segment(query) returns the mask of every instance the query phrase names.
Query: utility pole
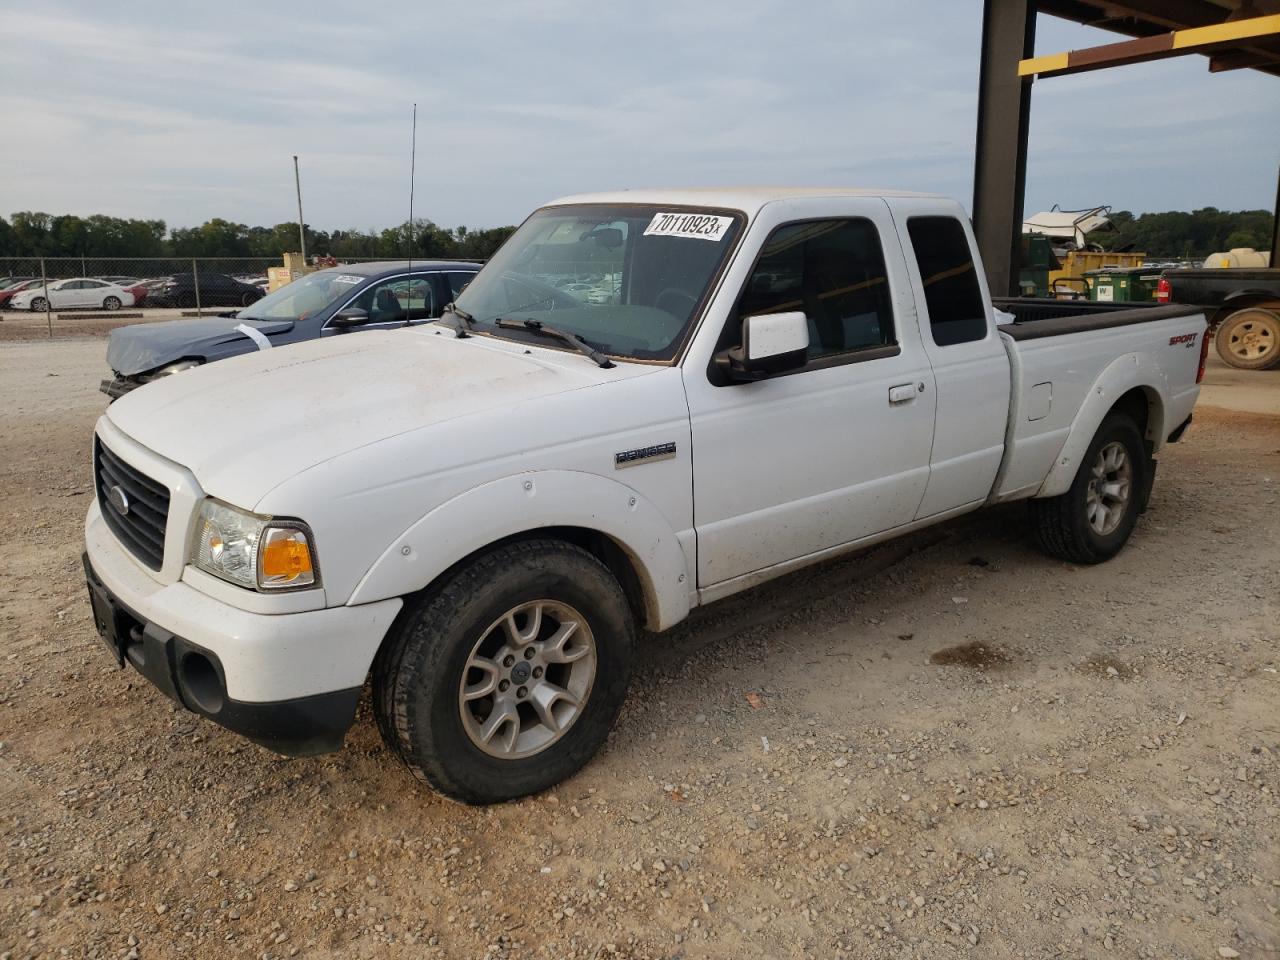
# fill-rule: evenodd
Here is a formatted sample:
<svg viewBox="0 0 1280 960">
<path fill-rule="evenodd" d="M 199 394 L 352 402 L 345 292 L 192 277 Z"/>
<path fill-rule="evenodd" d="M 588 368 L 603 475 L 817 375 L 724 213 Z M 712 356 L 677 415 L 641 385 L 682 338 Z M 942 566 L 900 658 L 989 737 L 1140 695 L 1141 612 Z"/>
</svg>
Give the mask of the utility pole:
<svg viewBox="0 0 1280 960">
<path fill-rule="evenodd" d="M 305 235 L 305 229 L 303 216 L 298 159 L 298 155 L 293 155 L 293 159 L 295 170 L 295 184 L 297 196 L 298 210 L 298 223 L 299 229 L 300 251 L 304 266 L 307 261 Z"/>
</svg>

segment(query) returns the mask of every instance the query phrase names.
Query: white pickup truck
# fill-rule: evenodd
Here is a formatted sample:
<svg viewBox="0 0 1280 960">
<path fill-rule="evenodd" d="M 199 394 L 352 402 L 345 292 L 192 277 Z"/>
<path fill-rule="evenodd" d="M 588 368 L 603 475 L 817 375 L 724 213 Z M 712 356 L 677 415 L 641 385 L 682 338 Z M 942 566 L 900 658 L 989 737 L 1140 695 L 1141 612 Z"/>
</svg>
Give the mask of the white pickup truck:
<svg viewBox="0 0 1280 960">
<path fill-rule="evenodd" d="M 601 746 L 625 696 L 639 628 L 661 632 L 703 605 L 800 567 L 998 502 L 1028 498 L 1032 532 L 1050 554 L 1078 564 L 1107 560 L 1128 540 L 1152 486 L 1155 453 L 1190 423 L 1207 344 L 1205 317 L 1192 307 L 1104 310 L 1088 304 L 1004 300 L 993 308 L 962 206 L 944 198 L 886 191 L 748 189 L 609 193 L 563 199 L 535 211 L 436 323 L 267 349 L 154 382 L 116 401 L 97 423 L 93 458 L 98 495 L 87 516 L 85 565 L 97 627 L 114 654 L 188 709 L 289 756 L 340 749 L 367 680 L 385 740 L 421 780 L 462 802 L 492 802 L 541 790 L 572 774 Z"/>
</svg>

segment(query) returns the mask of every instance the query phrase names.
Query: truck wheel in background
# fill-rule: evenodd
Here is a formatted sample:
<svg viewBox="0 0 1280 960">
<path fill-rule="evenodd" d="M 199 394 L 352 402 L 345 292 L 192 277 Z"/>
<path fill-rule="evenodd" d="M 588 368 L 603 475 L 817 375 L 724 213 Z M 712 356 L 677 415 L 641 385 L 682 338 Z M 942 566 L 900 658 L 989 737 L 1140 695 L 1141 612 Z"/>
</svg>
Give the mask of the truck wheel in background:
<svg viewBox="0 0 1280 960">
<path fill-rule="evenodd" d="M 510 543 L 472 560 L 405 607 L 384 644 L 373 668 L 374 708 L 384 739 L 418 777 L 451 798 L 470 804 L 504 801 L 549 788 L 579 770 L 602 746 L 626 695 L 635 629 L 624 591 L 606 567 L 586 550 L 556 539 L 539 539 Z"/>
<path fill-rule="evenodd" d="M 1218 326 L 1215 342 L 1219 356 L 1228 364 L 1238 368 L 1260 370 L 1280 365 L 1280 314 L 1270 309 L 1256 306 L 1242 309 L 1231 314 Z"/>
<path fill-rule="evenodd" d="M 1114 556 L 1128 540 L 1136 523 L 1147 478 L 1148 458 L 1143 440 L 1133 419 L 1126 414 L 1113 412 L 1105 418 L 1088 449 L 1070 489 L 1058 497 L 1033 499 L 1029 502 L 1034 533 L 1041 549 L 1052 556 L 1074 563 L 1097 564 Z"/>
</svg>

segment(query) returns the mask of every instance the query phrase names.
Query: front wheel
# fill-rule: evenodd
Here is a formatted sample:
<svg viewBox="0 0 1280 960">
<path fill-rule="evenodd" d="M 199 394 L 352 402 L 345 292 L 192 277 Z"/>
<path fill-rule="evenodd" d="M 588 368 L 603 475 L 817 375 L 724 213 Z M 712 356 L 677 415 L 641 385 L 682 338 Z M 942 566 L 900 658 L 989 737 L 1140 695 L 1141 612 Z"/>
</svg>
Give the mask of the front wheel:
<svg viewBox="0 0 1280 960">
<path fill-rule="evenodd" d="M 1034 533 L 1041 549 L 1052 556 L 1074 563 L 1097 564 L 1114 557 L 1129 539 L 1143 505 L 1142 499 L 1149 486 L 1148 472 L 1151 467 L 1143 440 L 1133 419 L 1123 413 L 1113 413 L 1104 419 L 1086 453 L 1070 489 L 1058 497 L 1033 499 L 1029 502 Z"/>
<path fill-rule="evenodd" d="M 1280 365 L 1280 313 L 1260 307 L 1250 307 L 1233 312 L 1219 325 L 1215 338 L 1216 348 L 1221 358 L 1230 365 L 1238 368 L 1260 370 Z"/>
<path fill-rule="evenodd" d="M 42 297 L 35 297 L 30 304 L 30 308 L 32 312 L 44 312 L 47 308 L 48 304 L 46 298 Z"/>
<path fill-rule="evenodd" d="M 602 746 L 626 695 L 635 629 L 625 594 L 608 569 L 591 554 L 562 540 L 541 539 L 510 543 L 474 560 L 403 611 L 374 666 L 375 710 L 384 739 L 418 777 L 452 799 L 474 804 L 504 801 L 547 789 L 578 771 Z"/>
</svg>

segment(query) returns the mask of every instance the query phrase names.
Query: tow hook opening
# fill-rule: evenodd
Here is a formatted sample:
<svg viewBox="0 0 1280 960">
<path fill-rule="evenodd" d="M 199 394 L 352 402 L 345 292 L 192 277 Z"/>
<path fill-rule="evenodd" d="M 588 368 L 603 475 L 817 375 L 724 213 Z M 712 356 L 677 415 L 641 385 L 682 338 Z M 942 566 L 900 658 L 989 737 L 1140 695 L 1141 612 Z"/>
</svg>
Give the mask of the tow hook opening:
<svg viewBox="0 0 1280 960">
<path fill-rule="evenodd" d="M 209 714 L 216 714 L 222 710 L 225 700 L 225 696 L 218 673 L 210 659 L 202 654 L 188 651 L 180 660 L 180 671 L 183 690 L 188 697 L 203 711 Z"/>
</svg>

